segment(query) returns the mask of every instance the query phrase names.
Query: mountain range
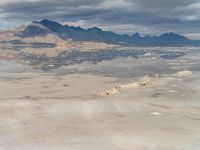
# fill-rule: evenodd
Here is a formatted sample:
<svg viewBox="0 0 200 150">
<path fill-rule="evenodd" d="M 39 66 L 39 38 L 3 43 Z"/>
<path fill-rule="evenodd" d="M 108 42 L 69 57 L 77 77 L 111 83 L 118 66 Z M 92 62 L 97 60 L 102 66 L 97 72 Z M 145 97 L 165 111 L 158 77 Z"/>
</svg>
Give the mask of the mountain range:
<svg viewBox="0 0 200 150">
<path fill-rule="evenodd" d="M 121 57 L 122 58 L 131 57 L 137 59 L 141 57 L 149 57 L 156 58 L 155 55 L 164 59 L 175 59 L 181 57 L 186 53 L 177 51 L 173 47 L 196 46 L 200 46 L 200 40 L 192 40 L 180 35 L 171 32 L 163 34 L 159 36 L 142 36 L 138 33 L 131 35 L 122 35 L 114 33 L 115 32 L 105 31 L 96 27 L 86 29 L 79 27 L 75 27 L 61 24 L 57 22 L 44 19 L 44 20 L 40 21 L 34 21 L 28 25 L 20 27 L 15 29 L 4 31 L 0 31 L 0 59 L 10 59 L 20 61 L 32 66 L 34 68 L 39 68 L 43 70 L 47 70 L 54 69 L 58 68 L 62 66 L 67 66 L 73 64 L 79 64 L 84 62 L 91 63 L 96 63 L 101 62 L 105 60 L 110 60 Z M 153 47 L 169 47 L 173 51 L 167 52 L 160 50 L 155 50 L 155 52 Z M 145 47 L 145 49 L 139 48 L 140 47 Z M 148 49 L 151 50 L 150 54 Z"/>
<path fill-rule="evenodd" d="M 55 35 L 63 40 L 81 41 L 86 42 L 84 41 L 95 42 L 101 42 L 109 44 L 125 45 L 136 46 L 200 46 L 200 40 L 192 40 L 185 37 L 181 35 L 171 32 L 165 33 L 159 36 L 142 36 L 138 33 L 131 35 L 124 34 L 122 35 L 109 31 L 105 31 L 97 27 L 90 28 L 86 29 L 79 27 L 70 26 L 66 25 L 63 25 L 57 22 L 45 19 L 41 21 L 34 21 L 30 24 L 26 26 L 24 30 L 20 32 L 17 36 L 24 38 L 42 36 L 46 36 L 50 34 L 51 34 Z"/>
</svg>

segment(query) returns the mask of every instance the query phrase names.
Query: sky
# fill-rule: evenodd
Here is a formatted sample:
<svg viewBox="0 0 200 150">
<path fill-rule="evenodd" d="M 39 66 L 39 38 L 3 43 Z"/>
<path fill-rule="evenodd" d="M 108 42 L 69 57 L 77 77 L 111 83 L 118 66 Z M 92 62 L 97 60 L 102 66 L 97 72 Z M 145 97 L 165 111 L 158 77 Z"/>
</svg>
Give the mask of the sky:
<svg viewBox="0 0 200 150">
<path fill-rule="evenodd" d="M 54 20 L 66 24 L 76 26 L 80 26 L 86 28 L 97 26 L 103 29 L 113 31 L 122 34 L 131 34 L 138 32 L 144 35 L 157 35 L 161 34 L 165 32 L 175 32 L 186 36 L 190 38 L 196 39 L 200 39 L 200 0 L 0 0 L 0 29 L 6 29 L 19 26 L 24 24 L 28 24 L 34 20 L 38 20 L 47 19 Z"/>
</svg>

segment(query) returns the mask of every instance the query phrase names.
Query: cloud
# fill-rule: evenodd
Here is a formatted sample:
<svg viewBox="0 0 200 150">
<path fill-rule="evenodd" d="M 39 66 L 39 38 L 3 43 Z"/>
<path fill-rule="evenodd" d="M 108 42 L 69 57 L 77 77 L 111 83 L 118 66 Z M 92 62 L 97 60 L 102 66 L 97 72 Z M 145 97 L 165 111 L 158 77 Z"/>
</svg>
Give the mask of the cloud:
<svg viewBox="0 0 200 150">
<path fill-rule="evenodd" d="M 199 0 L 131 0 L 62 0 L 9 0 L 9 2 L 6 0 L 0 0 L 0 21 L 10 23 L 16 22 L 15 24 L 20 23 L 18 22 L 25 23 L 30 22 L 33 20 L 40 20 L 45 18 L 73 24 L 74 25 L 82 25 L 86 27 L 99 26 L 107 30 L 112 30 L 121 33 L 127 33 L 131 34 L 135 32 L 141 32 L 145 34 L 159 34 L 167 31 L 171 31 L 183 34 L 192 35 L 199 31 L 200 17 L 200 5 Z"/>
</svg>

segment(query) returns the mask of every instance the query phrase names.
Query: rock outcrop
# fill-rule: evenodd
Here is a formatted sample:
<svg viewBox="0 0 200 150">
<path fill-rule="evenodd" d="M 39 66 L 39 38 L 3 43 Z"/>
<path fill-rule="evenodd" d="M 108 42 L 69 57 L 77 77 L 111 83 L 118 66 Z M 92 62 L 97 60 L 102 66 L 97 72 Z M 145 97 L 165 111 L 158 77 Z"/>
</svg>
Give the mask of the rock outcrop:
<svg viewBox="0 0 200 150">
<path fill-rule="evenodd" d="M 180 71 L 175 74 L 179 77 L 186 77 L 192 75 L 192 72 L 190 71 Z"/>
<path fill-rule="evenodd" d="M 124 84 L 117 86 L 113 87 L 112 89 L 105 92 L 100 93 L 101 96 L 111 96 L 119 93 L 124 90 L 128 89 L 137 88 L 141 87 L 146 86 L 148 85 L 151 79 L 152 78 L 148 75 L 145 76 L 138 80 L 138 81 L 126 84 Z"/>
</svg>

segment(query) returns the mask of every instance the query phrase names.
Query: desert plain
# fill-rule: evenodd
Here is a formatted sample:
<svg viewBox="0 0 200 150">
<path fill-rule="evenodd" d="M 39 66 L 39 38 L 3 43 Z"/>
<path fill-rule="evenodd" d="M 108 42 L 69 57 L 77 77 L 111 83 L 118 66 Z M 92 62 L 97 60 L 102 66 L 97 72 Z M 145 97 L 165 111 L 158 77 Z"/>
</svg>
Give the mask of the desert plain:
<svg viewBox="0 0 200 150">
<path fill-rule="evenodd" d="M 45 70 L 39 68 L 35 68 L 29 64 L 15 60 L 0 59 L 0 150 L 200 150 L 200 75 L 199 48 L 188 48 L 137 48 L 138 51 L 145 49 L 145 53 L 136 58 L 130 57 L 119 57 L 109 60 L 105 60 L 93 63 L 86 61 L 56 68 Z M 183 56 L 173 56 L 174 51 L 179 53 L 184 52 Z M 181 77 L 177 72 L 185 72 Z M 147 75 L 149 80 L 145 83 Z M 123 85 L 130 88 L 122 88 Z M 113 93 L 113 88 L 117 91 Z"/>
</svg>

